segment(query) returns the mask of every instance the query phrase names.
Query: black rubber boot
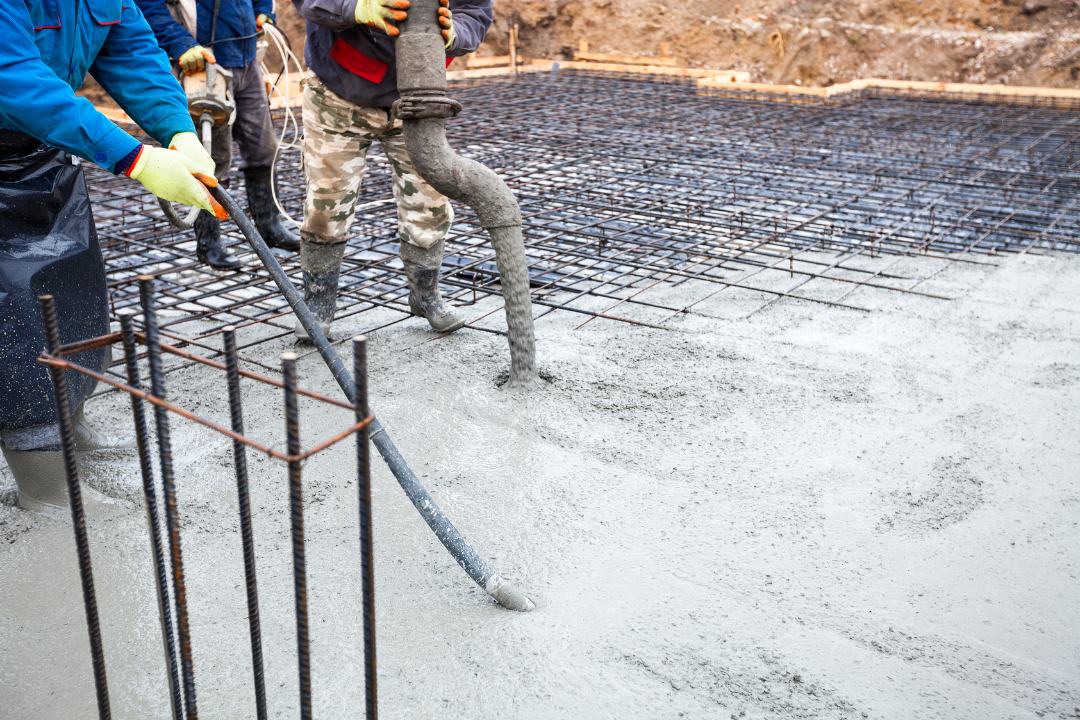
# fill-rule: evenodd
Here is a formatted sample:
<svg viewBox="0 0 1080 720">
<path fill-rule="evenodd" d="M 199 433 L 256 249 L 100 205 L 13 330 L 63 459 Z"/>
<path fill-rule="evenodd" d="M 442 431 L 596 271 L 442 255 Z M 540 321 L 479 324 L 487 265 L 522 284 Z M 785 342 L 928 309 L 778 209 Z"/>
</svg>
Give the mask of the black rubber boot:
<svg viewBox="0 0 1080 720">
<path fill-rule="evenodd" d="M 410 309 L 413 315 L 426 318 L 433 330 L 442 333 L 454 332 L 464 326 L 465 322 L 443 299 L 438 284 L 445 242 L 441 240 L 427 250 L 404 242 L 400 243 L 400 253 L 410 290 L 409 301 Z"/>
<path fill-rule="evenodd" d="M 335 312 L 340 268 L 347 243 L 326 244 L 304 241 L 301 245 L 301 266 L 304 285 L 304 301 L 318 322 L 324 334 L 328 335 Z M 308 333 L 297 319 L 294 332 L 298 340 L 311 341 Z"/>
<path fill-rule="evenodd" d="M 194 226 L 197 242 L 197 256 L 198 260 L 207 264 L 212 268 L 219 270 L 237 270 L 243 265 L 238 258 L 227 251 L 221 241 L 220 228 L 220 221 L 214 216 L 206 211 L 200 211 L 196 219 Z"/>
<path fill-rule="evenodd" d="M 269 247 L 295 252 L 300 251 L 301 243 L 299 232 L 289 227 L 275 205 L 271 182 L 272 173 L 270 168 L 256 168 L 244 170 L 245 184 L 249 210 L 260 234 Z M 274 178 L 274 190 L 276 190 L 276 178 Z"/>
</svg>

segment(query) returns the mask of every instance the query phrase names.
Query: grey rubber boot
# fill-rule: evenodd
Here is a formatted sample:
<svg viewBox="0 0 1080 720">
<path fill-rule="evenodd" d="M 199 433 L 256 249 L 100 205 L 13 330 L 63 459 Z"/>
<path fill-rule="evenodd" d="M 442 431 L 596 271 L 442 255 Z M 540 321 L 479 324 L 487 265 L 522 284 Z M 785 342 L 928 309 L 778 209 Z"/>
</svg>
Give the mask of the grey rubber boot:
<svg viewBox="0 0 1080 720">
<path fill-rule="evenodd" d="M 132 448 L 137 446 L 134 437 L 111 436 L 104 434 L 86 420 L 84 411 L 85 403 L 79 406 L 71 416 L 77 449 L 81 451 L 91 451 L 118 448 Z"/>
<path fill-rule="evenodd" d="M 295 252 L 301 249 L 301 239 L 298 231 L 288 226 L 274 202 L 273 190 L 277 189 L 276 178 L 272 178 L 271 168 L 251 168 L 244 171 L 245 185 L 249 211 L 260 234 L 269 247 Z"/>
<path fill-rule="evenodd" d="M 63 454 L 60 450 L 15 450 L 4 447 L 3 456 L 16 480 L 19 508 L 27 511 L 62 517 L 70 517 L 68 513 L 69 502 L 66 471 Z M 119 506 L 116 501 L 80 482 L 81 493 L 85 510 L 96 514 Z"/>
<path fill-rule="evenodd" d="M 301 245 L 301 266 L 304 285 L 304 300 L 310 310 L 316 318 L 322 331 L 328 335 L 335 312 L 340 268 L 347 243 L 325 244 L 304 240 Z M 310 341 L 309 335 L 297 319 L 294 332 L 299 340 Z"/>
<path fill-rule="evenodd" d="M 438 284 L 444 249 L 444 241 L 441 240 L 427 250 L 404 242 L 400 243 L 400 253 L 410 290 L 409 301 L 410 309 L 413 315 L 426 318 L 433 330 L 442 333 L 454 332 L 464 326 L 465 320 L 450 307 L 442 297 Z"/>
</svg>

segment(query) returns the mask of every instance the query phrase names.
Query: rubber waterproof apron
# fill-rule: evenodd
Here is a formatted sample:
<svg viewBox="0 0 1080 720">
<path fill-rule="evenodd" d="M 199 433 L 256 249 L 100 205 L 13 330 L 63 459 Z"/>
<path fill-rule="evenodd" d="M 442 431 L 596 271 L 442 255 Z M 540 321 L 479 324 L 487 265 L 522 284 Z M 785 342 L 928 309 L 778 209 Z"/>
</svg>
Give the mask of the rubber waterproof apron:
<svg viewBox="0 0 1080 720">
<path fill-rule="evenodd" d="M 66 153 L 44 145 L 26 134 L 0 129 L 0 430 L 27 428 L 57 422 L 53 394 L 47 369 L 35 361 L 46 345 L 37 297 L 46 293 L 55 296 L 62 344 L 72 343 L 108 333 L 109 325 L 105 273 L 83 172 Z M 84 375 L 68 371 L 67 380 L 73 410 L 91 393 L 97 383 Z M 77 354 L 72 360 L 95 371 L 104 372 L 111 355 L 109 347 Z"/>
</svg>

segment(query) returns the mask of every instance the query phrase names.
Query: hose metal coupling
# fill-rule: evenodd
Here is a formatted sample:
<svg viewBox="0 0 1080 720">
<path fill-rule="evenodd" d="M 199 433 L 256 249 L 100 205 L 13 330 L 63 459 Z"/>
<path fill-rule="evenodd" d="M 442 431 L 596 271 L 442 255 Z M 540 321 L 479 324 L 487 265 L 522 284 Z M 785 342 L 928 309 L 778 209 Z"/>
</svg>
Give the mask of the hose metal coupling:
<svg viewBox="0 0 1080 720">
<path fill-rule="evenodd" d="M 431 118 L 449 118 L 457 116 L 463 108 L 462 104 L 448 97 L 442 96 L 403 96 L 393 104 L 392 111 L 397 118 L 404 120 L 413 120 Z"/>
</svg>

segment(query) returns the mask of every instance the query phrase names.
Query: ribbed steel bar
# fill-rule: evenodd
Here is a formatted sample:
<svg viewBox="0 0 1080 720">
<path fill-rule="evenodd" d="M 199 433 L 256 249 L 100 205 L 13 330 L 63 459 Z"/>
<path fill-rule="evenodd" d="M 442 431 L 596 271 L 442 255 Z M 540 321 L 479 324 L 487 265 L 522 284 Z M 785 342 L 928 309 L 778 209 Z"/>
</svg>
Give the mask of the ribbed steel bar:
<svg viewBox="0 0 1080 720">
<path fill-rule="evenodd" d="M 255 551 L 252 524 L 246 447 L 241 441 L 233 439 L 234 462 L 236 473 L 239 515 L 244 561 L 249 626 L 257 720 L 267 720 L 267 710 L 255 558 Z M 244 433 L 239 361 L 234 327 L 224 327 L 223 337 L 226 372 L 232 431 L 240 436 Z"/>
<path fill-rule="evenodd" d="M 311 671 L 304 527 L 301 461 L 297 459 L 288 461 L 288 472 L 294 579 L 295 608 L 298 655 L 300 720 L 312 720 Z M 297 354 L 285 353 L 282 358 L 287 451 L 294 458 L 300 454 L 299 410 L 297 388 Z"/>
<path fill-rule="evenodd" d="M 179 518 L 176 495 L 170 428 L 167 409 L 155 403 L 154 408 L 161 475 L 171 562 L 174 600 L 180 656 L 182 685 L 186 720 L 197 720 L 198 713 L 187 602 L 187 594 L 182 555 Z M 161 400 L 166 399 L 162 353 L 160 347 L 154 291 L 154 278 L 142 275 L 138 280 L 145 328 L 152 395 Z"/>
<path fill-rule="evenodd" d="M 155 581 L 166 663 L 166 671 L 172 710 L 173 720 L 184 720 L 181 690 L 175 644 L 175 636 L 168 587 L 168 573 L 161 538 L 161 521 L 153 470 L 151 444 L 142 400 L 137 394 L 130 395 L 144 495 L 155 575 Z M 128 386 L 141 390 L 138 362 L 138 354 L 134 326 L 135 310 L 128 308 L 119 314 Z"/>
<path fill-rule="evenodd" d="M 365 425 L 357 433 L 359 514 L 359 533 L 361 561 L 365 677 L 366 720 L 377 720 L 377 690 L 376 657 L 374 562 L 372 528 L 372 504 L 371 495 L 369 427 Z M 365 337 L 359 336 L 353 339 L 354 370 L 353 375 L 356 388 L 356 421 L 360 422 L 369 416 L 367 372 L 367 341 Z"/>
<path fill-rule="evenodd" d="M 50 365 L 49 370 L 53 388 L 68 490 L 69 504 L 72 519 L 91 653 L 93 674 L 99 715 L 100 720 L 110 720 L 111 713 L 104 654 L 82 494 L 76 459 L 74 431 L 71 419 L 71 410 L 64 369 Z M 44 295 L 39 297 L 47 351 L 53 357 L 59 357 L 61 352 L 60 332 L 53 295 Z"/>
</svg>

